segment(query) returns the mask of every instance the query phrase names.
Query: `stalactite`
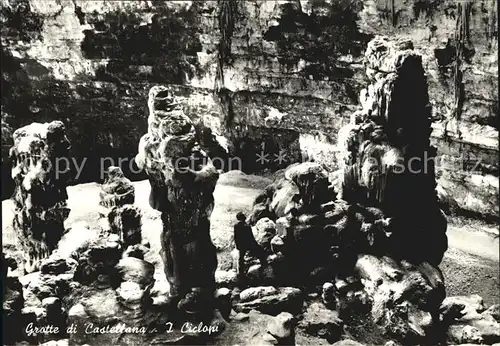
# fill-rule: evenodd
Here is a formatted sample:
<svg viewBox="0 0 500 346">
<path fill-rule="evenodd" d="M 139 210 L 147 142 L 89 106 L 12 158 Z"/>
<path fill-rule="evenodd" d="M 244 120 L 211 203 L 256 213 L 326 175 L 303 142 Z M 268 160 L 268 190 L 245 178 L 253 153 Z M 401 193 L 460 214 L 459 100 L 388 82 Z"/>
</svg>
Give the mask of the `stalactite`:
<svg viewBox="0 0 500 346">
<path fill-rule="evenodd" d="M 470 16 L 472 8 L 472 2 L 468 1 L 463 3 L 459 2 L 457 5 L 457 16 L 455 36 L 456 48 L 454 79 L 455 112 L 454 116 L 456 120 L 460 120 L 463 109 L 465 94 L 463 82 L 463 63 L 465 59 L 465 53 L 470 43 Z"/>
<path fill-rule="evenodd" d="M 236 0 L 218 0 L 217 4 L 218 8 L 218 19 L 220 34 L 220 40 L 218 46 L 217 68 L 215 80 L 214 90 L 218 97 L 224 113 L 225 125 L 227 129 L 231 126 L 232 121 L 234 117 L 231 95 L 224 85 L 224 67 L 230 63 L 232 37 L 234 32 L 237 12 L 237 4 Z"/>
<path fill-rule="evenodd" d="M 394 0 L 389 0 L 390 5 L 390 9 L 391 19 L 392 26 L 395 26 L 396 24 L 395 7 Z"/>
<path fill-rule="evenodd" d="M 498 31 L 497 26 L 497 19 L 498 21 L 497 14 L 497 0 L 492 0 L 490 4 L 490 7 L 488 11 L 488 27 L 487 36 L 489 40 L 493 41 L 497 40 Z"/>
<path fill-rule="evenodd" d="M 215 88 L 216 92 L 220 91 L 224 86 L 224 66 L 229 63 L 231 52 L 231 41 L 235 26 L 235 17 L 237 10 L 237 4 L 235 0 L 218 0 L 217 4 L 218 8 L 218 19 L 220 34 L 220 40 L 218 46 L 217 71 L 215 82 Z"/>
</svg>

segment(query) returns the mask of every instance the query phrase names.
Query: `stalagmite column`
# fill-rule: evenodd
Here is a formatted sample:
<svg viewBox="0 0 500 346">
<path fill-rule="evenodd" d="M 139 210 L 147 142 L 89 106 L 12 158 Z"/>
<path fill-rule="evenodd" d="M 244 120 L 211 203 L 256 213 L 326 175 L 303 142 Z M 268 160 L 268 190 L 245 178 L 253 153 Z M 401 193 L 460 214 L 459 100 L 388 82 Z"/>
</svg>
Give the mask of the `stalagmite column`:
<svg viewBox="0 0 500 346">
<path fill-rule="evenodd" d="M 14 144 L 10 151 L 10 156 L 12 163 L 12 176 L 16 185 L 15 191 L 12 198 L 15 205 L 14 227 L 17 233 L 21 251 L 25 256 L 25 270 L 29 272 L 36 270 L 41 259 L 48 257 L 55 248 L 64 231 L 64 221 L 70 212 L 66 204 L 67 196 L 66 187 L 69 176 L 69 152 L 70 146 L 63 123 L 59 121 L 54 121 L 50 123 L 34 123 L 16 130 L 13 135 Z"/>
<path fill-rule="evenodd" d="M 136 257 L 143 260 L 145 253 L 149 251 L 149 244 L 143 241 L 141 230 L 142 228 L 142 215 L 140 209 L 134 205 L 135 197 L 135 188 L 129 179 L 125 177 L 120 167 L 109 166 L 106 179 L 104 183 L 101 187 L 100 196 L 100 214 L 102 218 L 104 228 L 110 232 L 119 235 L 121 241 L 125 251 L 123 257 Z"/>
<path fill-rule="evenodd" d="M 371 83 L 360 95 L 362 109 L 352 116 L 351 123 L 340 131 L 340 163 L 344 165 L 344 173 L 340 188 L 341 197 L 351 203 L 359 203 L 366 206 L 375 206 L 381 208 L 387 216 L 392 217 L 393 233 L 391 247 L 396 257 L 402 257 L 415 262 L 427 261 L 435 265 L 439 264 L 447 248 L 446 227 L 446 220 L 438 206 L 436 191 L 435 164 L 436 148 L 430 146 L 431 120 L 431 111 L 425 74 L 423 69 L 420 55 L 415 52 L 410 41 L 390 41 L 383 37 L 377 37 L 369 43 L 365 55 L 367 75 Z"/>
<path fill-rule="evenodd" d="M 136 158 L 137 164 L 144 169 L 148 176 L 151 186 L 150 205 L 162 213 L 163 229 L 161 236 L 163 261 L 167 278 L 171 286 L 170 294 L 174 302 L 180 300 L 178 307 L 190 311 L 207 308 L 207 305 L 198 305 L 206 298 L 211 300 L 215 286 L 214 275 L 217 263 L 216 250 L 209 235 L 210 223 L 209 219 L 214 205 L 213 193 L 218 177 L 218 173 L 208 156 L 199 146 L 199 142 L 192 122 L 183 112 L 180 106 L 166 87 L 156 86 L 150 90 L 148 103 L 150 114 L 148 120 L 148 133 L 143 136 L 139 144 L 139 153 Z"/>
</svg>

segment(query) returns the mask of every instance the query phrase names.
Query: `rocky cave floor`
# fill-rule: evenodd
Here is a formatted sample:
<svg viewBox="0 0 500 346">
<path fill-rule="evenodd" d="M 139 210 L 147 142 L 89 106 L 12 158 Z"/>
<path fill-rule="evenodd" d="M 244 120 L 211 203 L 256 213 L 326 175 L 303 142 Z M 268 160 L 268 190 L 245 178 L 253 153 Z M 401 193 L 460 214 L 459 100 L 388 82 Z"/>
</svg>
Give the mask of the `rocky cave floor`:
<svg viewBox="0 0 500 346">
<path fill-rule="evenodd" d="M 485 307 L 500 302 L 499 279 L 499 248 L 498 230 L 495 226 L 486 224 L 476 220 L 465 219 L 458 217 L 448 217 L 448 239 L 449 247 L 440 266 L 445 278 L 447 296 L 479 294 L 484 300 Z M 214 193 L 215 207 L 211 217 L 211 236 L 218 250 L 218 269 L 229 270 L 233 266 L 230 252 L 234 247 L 232 236 L 232 227 L 237 212 L 242 211 L 249 215 L 255 197 L 271 182 L 271 177 L 247 175 L 237 170 L 221 175 Z M 165 282 L 162 265 L 159 255 L 161 223 L 158 213 L 149 206 L 148 199 L 150 187 L 148 181 L 133 182 L 136 189 L 135 204 L 143 210 L 143 237 L 147 239 L 151 245 L 151 250 L 145 259 L 155 265 L 155 279 Z M 100 184 L 89 183 L 68 187 L 68 202 L 71 212 L 65 224 L 66 228 L 73 228 L 83 224 L 97 226 L 99 218 L 98 209 Z M 10 200 L 2 201 L 3 233 L 4 251 L 9 251 L 9 245 L 14 243 L 14 235 L 10 223 L 13 216 L 13 206 Z M 326 340 L 314 337 L 297 330 L 296 343 L 300 345 L 312 345 L 329 344 Z M 231 328 L 224 333 L 231 334 Z"/>
</svg>

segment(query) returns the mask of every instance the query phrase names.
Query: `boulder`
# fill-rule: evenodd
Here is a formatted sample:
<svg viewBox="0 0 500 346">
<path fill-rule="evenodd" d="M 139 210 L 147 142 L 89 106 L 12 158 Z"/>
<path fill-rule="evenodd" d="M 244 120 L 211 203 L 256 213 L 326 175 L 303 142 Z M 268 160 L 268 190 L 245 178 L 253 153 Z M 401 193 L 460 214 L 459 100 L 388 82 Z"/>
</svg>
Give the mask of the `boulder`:
<svg viewBox="0 0 500 346">
<path fill-rule="evenodd" d="M 150 248 L 142 244 L 136 244 L 127 247 L 122 256 L 123 257 L 134 257 L 143 260 L 145 256 L 150 250 Z"/>
<path fill-rule="evenodd" d="M 248 270 L 246 274 L 246 278 L 250 284 L 256 285 L 261 284 L 270 284 L 276 281 L 276 274 L 272 266 L 268 265 L 263 267 L 261 264 L 253 264 Z"/>
<path fill-rule="evenodd" d="M 281 252 L 285 245 L 283 239 L 279 236 L 274 236 L 271 240 L 270 244 L 271 248 L 271 251 L 275 254 Z"/>
<path fill-rule="evenodd" d="M 152 286 L 154 282 L 154 273 L 155 269 L 153 265 L 143 260 L 133 257 L 126 257 L 121 259 L 115 267 L 118 271 L 121 281 L 129 281 L 134 282 L 139 284 L 141 288 Z"/>
<path fill-rule="evenodd" d="M 23 288 L 17 277 L 7 277 L 7 266 L 5 262 L 4 254 L 2 254 L 2 267 L 5 271 L 2 280 L 3 306 L 2 315 L 2 319 L 4 331 L 9 331 L 4 334 L 4 340 L 5 344 L 12 344 L 18 341 L 22 338 L 23 331 L 22 318 L 22 310 L 24 305 Z"/>
<path fill-rule="evenodd" d="M 126 308 L 121 311 L 132 318 L 136 318 L 140 317 L 144 315 L 146 309 L 152 305 L 152 301 L 149 293 L 149 289 L 143 289 L 139 283 L 130 281 L 126 281 L 121 283 L 120 287 L 116 291 L 118 299 L 121 305 L 122 305 Z"/>
<path fill-rule="evenodd" d="M 104 238 L 100 238 L 91 243 L 86 251 L 82 253 L 78 260 L 78 264 L 74 276 L 75 281 L 85 285 L 94 285 L 101 288 L 113 287 L 117 287 L 120 281 L 120 276 L 116 267 L 122 255 L 122 250 L 121 246 L 118 242 Z"/>
<path fill-rule="evenodd" d="M 213 342 L 216 345 L 260 345 L 264 346 L 278 344 L 279 340 L 277 339 L 268 332 L 268 327 L 272 322 L 275 317 L 261 313 L 252 309 L 248 314 L 240 315 L 237 314 L 232 316 L 242 316 L 242 318 L 232 318 L 226 332 L 217 336 Z"/>
<path fill-rule="evenodd" d="M 343 329 L 343 324 L 337 312 L 329 309 L 322 303 L 312 303 L 307 309 L 302 318 L 298 323 L 297 327 L 304 331 L 306 333 L 315 336 L 325 338 L 328 342 L 332 343 L 339 339 Z"/>
<path fill-rule="evenodd" d="M 294 316 L 291 314 L 286 312 L 282 312 L 271 320 L 267 325 L 267 329 L 268 333 L 272 335 L 277 341 L 277 345 L 295 345 L 295 330 L 294 330 L 296 322 Z"/>
<path fill-rule="evenodd" d="M 49 258 L 42 260 L 40 270 L 42 274 L 49 274 L 56 275 L 65 273 L 70 271 L 76 268 L 77 263 L 74 259 L 70 258 L 63 258 L 58 255 L 57 249 Z"/>
<path fill-rule="evenodd" d="M 361 304 L 369 308 L 369 316 L 375 322 L 375 327 L 384 333 L 390 335 L 396 340 L 404 344 L 410 342 L 421 342 L 432 335 L 427 334 L 434 322 L 438 314 L 439 307 L 445 296 L 444 284 L 441 272 L 436 268 L 426 263 L 418 265 L 413 265 L 405 261 L 396 261 L 388 257 L 378 257 L 371 255 L 359 255 L 355 267 L 355 271 L 360 282 L 360 287 L 356 283 L 355 278 L 347 277 L 343 283 L 337 282 L 341 314 L 351 314 L 347 311 L 359 311 L 360 307 L 352 304 Z"/>
<path fill-rule="evenodd" d="M 482 297 L 476 294 L 466 296 L 456 296 L 446 297 L 443 301 L 440 307 L 440 312 L 443 320 L 457 319 L 465 315 L 472 316 L 476 315 L 484 311 L 485 309 L 484 303 Z"/>
<path fill-rule="evenodd" d="M 104 289 L 90 289 L 81 297 L 80 302 L 84 309 L 85 314 L 81 314 L 81 307 L 77 304 L 77 311 L 80 317 L 88 315 L 91 318 L 98 321 L 103 324 L 109 324 L 114 321 L 122 315 L 122 308 L 119 303 L 117 293 L 112 288 L 108 288 Z"/>
<path fill-rule="evenodd" d="M 325 282 L 322 287 L 322 294 L 321 296 L 323 303 L 326 307 L 331 308 L 335 308 L 336 303 L 335 296 L 335 290 L 336 288 L 334 284 L 330 282 Z"/>
<path fill-rule="evenodd" d="M 271 241 L 276 234 L 276 226 L 275 222 L 270 219 L 266 217 L 258 220 L 254 227 L 253 226 L 253 231 L 255 239 L 259 245 L 267 251 L 270 251 L 271 245 Z"/>
<path fill-rule="evenodd" d="M 216 290 L 215 295 L 216 303 L 220 312 L 222 316 L 226 319 L 228 318 L 232 308 L 231 299 L 232 291 L 227 288 L 220 288 Z"/>
<path fill-rule="evenodd" d="M 240 312 L 237 313 L 233 311 L 235 310 L 231 310 L 230 319 L 236 321 L 245 321 L 249 319 L 249 314 Z"/>
<path fill-rule="evenodd" d="M 475 343 L 485 342 L 490 344 L 500 342 L 500 324 L 490 312 L 495 312 L 495 308 L 486 310 L 482 298 L 478 295 L 471 295 L 469 296 L 457 296 L 447 297 L 443 302 L 440 308 L 441 318 L 446 327 L 448 325 L 447 334 L 448 342 L 464 343 L 468 342 Z"/>
<path fill-rule="evenodd" d="M 57 275 L 43 274 L 40 272 L 34 272 L 22 278 L 25 288 L 24 293 L 26 300 L 26 306 L 41 306 L 41 302 L 44 298 L 53 297 L 57 297 L 61 298 L 67 296 L 74 289 L 73 277 L 73 273 L 65 273 Z"/>
<path fill-rule="evenodd" d="M 491 306 L 485 311 L 486 314 L 490 314 L 497 322 L 500 322 L 500 304 L 495 304 Z"/>
<path fill-rule="evenodd" d="M 472 326 L 464 325 L 453 325 L 448 328 L 447 335 L 447 340 L 452 343 L 463 344 L 482 344 L 484 340 L 481 335 L 481 332 L 476 328 Z"/>
<path fill-rule="evenodd" d="M 226 287 L 231 288 L 237 285 L 237 272 L 234 270 L 225 271 L 221 270 L 216 270 L 215 273 L 215 281 L 217 286 L 220 287 Z"/>
<path fill-rule="evenodd" d="M 289 312 L 293 314 L 296 314 L 300 312 L 302 308 L 303 300 L 302 292 L 298 288 L 290 287 L 280 287 L 277 292 L 272 293 L 273 292 L 270 288 L 268 294 L 254 299 L 241 301 L 237 303 L 233 306 L 236 311 L 247 312 L 251 310 L 257 310 L 263 313 L 274 315 L 276 315 L 281 312 Z"/>
<path fill-rule="evenodd" d="M 74 327 L 73 332 L 69 336 L 72 343 L 77 344 L 85 344 L 88 337 L 85 333 L 85 329 L 90 318 L 86 311 L 85 312 L 85 308 L 82 304 L 78 303 L 70 308 L 68 312 L 68 324 Z"/>
<path fill-rule="evenodd" d="M 276 294 L 278 293 L 278 291 L 275 287 L 269 286 L 261 286 L 259 287 L 251 287 L 246 289 L 241 292 L 240 293 L 239 298 L 240 296 L 240 302 L 245 302 L 253 300 L 258 299 L 265 296 Z"/>
</svg>

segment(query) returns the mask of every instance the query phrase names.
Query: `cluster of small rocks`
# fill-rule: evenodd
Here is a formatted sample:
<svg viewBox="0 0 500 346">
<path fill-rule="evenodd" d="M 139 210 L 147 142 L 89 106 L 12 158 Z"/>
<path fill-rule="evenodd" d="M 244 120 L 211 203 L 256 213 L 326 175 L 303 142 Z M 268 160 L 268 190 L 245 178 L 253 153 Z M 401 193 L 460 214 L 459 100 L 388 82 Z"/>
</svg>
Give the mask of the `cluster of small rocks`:
<svg viewBox="0 0 500 346">
<path fill-rule="evenodd" d="M 77 223 L 63 235 L 57 246 L 48 258 L 42 260 L 38 271 L 25 275 L 21 272 L 12 270 L 4 281 L 7 286 L 8 297 L 4 301 L 4 308 L 10 308 L 12 317 L 24 328 L 18 333 L 13 333 L 13 341 L 24 340 L 33 343 L 38 343 L 67 338 L 71 342 L 79 344 L 101 341 L 102 333 L 93 334 L 88 332 L 93 326 L 98 327 L 105 325 L 116 326 L 120 324 L 127 326 L 148 325 L 153 304 L 151 292 L 154 282 L 154 265 L 143 260 L 144 253 L 149 252 L 149 244 L 142 242 L 140 216 L 138 210 L 130 216 L 126 211 L 137 209 L 133 204 L 133 187 L 118 168 L 112 167 L 101 192 L 101 206 L 113 206 L 107 214 L 103 213 L 109 223 L 106 227 L 94 229 L 83 223 Z M 132 196 L 132 198 L 115 198 L 120 191 L 122 196 Z"/>
</svg>

